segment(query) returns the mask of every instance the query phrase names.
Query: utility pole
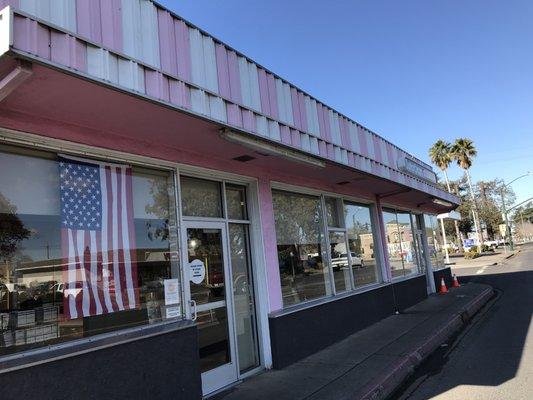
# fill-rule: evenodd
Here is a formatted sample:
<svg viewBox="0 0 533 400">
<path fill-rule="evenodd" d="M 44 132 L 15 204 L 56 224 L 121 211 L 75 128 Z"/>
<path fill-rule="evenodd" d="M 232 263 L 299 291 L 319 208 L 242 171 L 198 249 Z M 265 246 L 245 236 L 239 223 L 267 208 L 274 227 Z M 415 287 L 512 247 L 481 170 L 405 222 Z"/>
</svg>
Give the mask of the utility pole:
<svg viewBox="0 0 533 400">
<path fill-rule="evenodd" d="M 509 224 L 505 201 L 504 191 L 506 187 L 506 185 L 505 185 L 501 187 L 501 195 L 503 214 L 504 222 L 506 226 L 505 230 L 506 234 L 504 238 L 504 249 L 505 247 L 505 239 L 508 235 L 509 237 L 510 249 L 512 252 L 514 249 L 512 237 L 512 233 L 511 233 Z"/>
</svg>

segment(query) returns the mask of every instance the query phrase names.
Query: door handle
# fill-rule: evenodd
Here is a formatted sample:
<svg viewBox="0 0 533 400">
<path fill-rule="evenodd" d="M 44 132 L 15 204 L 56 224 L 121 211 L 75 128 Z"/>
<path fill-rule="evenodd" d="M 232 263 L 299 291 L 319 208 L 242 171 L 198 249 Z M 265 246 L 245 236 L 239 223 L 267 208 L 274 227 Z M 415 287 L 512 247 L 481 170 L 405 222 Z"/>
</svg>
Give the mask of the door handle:
<svg viewBox="0 0 533 400">
<path fill-rule="evenodd" d="M 192 321 L 196 321 L 197 319 L 197 308 L 196 301 L 194 300 L 190 300 L 189 303 L 190 306 L 193 307 L 193 314 Z"/>
</svg>

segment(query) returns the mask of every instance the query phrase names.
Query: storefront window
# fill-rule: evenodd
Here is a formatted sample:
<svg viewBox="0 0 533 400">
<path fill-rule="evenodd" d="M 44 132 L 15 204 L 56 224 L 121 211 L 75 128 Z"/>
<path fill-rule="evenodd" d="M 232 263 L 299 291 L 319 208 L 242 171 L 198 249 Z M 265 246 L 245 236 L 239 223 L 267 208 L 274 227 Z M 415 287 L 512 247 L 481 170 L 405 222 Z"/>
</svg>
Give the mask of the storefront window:
<svg viewBox="0 0 533 400">
<path fill-rule="evenodd" d="M 352 268 L 354 280 L 354 286 L 359 287 L 379 282 L 381 278 L 378 265 L 376 259 L 374 234 L 370 208 L 364 205 L 345 203 L 344 208 L 346 230 L 348 237 L 348 242 L 352 263 Z"/>
<path fill-rule="evenodd" d="M 227 207 L 228 219 L 239 220 L 247 220 L 248 218 L 247 214 L 246 193 L 246 188 L 240 185 L 226 184 L 226 201 Z"/>
<path fill-rule="evenodd" d="M 351 283 L 350 269 L 345 232 L 329 231 L 329 239 L 331 263 L 333 271 L 335 289 L 337 293 L 345 291 L 351 288 Z"/>
<path fill-rule="evenodd" d="M 221 184 L 218 182 L 190 177 L 180 176 L 180 183 L 182 211 L 184 216 L 197 217 L 208 217 L 223 218 L 222 207 Z"/>
<path fill-rule="evenodd" d="M 0 149 L 0 309 L 0 354 L 12 353 L 135 326 L 149 324 L 181 316 L 179 282 L 170 279 L 178 276 L 176 223 L 173 185 L 171 173 L 58 155 L 5 146 Z M 165 286 L 172 286 L 178 295 L 172 302 L 165 304 Z"/>
<path fill-rule="evenodd" d="M 332 293 L 329 278 L 329 271 L 322 257 L 324 246 L 323 222 L 321 202 L 319 197 L 273 190 L 273 203 L 277 240 L 277 246 L 283 301 L 285 307 L 305 301 L 322 297 Z"/>
<path fill-rule="evenodd" d="M 325 199 L 326 213 L 328 225 L 330 227 L 335 227 L 337 228 L 341 226 L 340 224 L 339 211 L 339 207 L 342 203 L 340 199 L 330 197 L 326 197 Z"/>
<path fill-rule="evenodd" d="M 406 276 L 423 272 L 424 268 L 423 261 L 423 254 L 419 254 L 415 241 L 415 237 L 412 220 L 416 217 L 408 212 L 389 210 L 383 210 L 383 215 L 386 232 L 389 261 L 393 278 L 401 276 Z"/>
<path fill-rule="evenodd" d="M 407 212 L 397 212 L 398 228 L 402 253 L 404 272 L 405 275 L 414 274 L 418 272 L 417 257 L 412 224 L 411 214 Z"/>
<path fill-rule="evenodd" d="M 445 267 L 445 259 L 442 235 L 437 217 L 433 215 L 429 215 L 425 214 L 424 217 L 424 221 L 427 239 L 428 249 L 433 269 L 436 270 L 441 269 Z"/>
</svg>

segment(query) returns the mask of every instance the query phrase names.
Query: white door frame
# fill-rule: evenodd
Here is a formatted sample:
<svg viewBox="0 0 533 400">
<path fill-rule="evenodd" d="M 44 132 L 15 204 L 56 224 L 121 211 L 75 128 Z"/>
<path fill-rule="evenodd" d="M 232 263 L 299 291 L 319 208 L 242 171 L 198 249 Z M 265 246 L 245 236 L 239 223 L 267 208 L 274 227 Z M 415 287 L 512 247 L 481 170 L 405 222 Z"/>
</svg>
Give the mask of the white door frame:
<svg viewBox="0 0 533 400">
<path fill-rule="evenodd" d="M 231 272 L 227 234 L 227 226 L 225 222 L 201 221 L 186 220 L 182 222 L 181 230 L 182 244 L 182 264 L 184 267 L 184 284 L 185 306 L 187 318 L 194 318 L 197 311 L 207 307 L 198 307 L 192 304 L 191 299 L 188 261 L 187 229 L 215 229 L 221 231 L 221 243 L 223 255 L 224 269 L 224 283 L 228 330 L 228 338 L 231 362 L 202 373 L 202 393 L 206 395 L 222 388 L 238 380 L 239 374 L 236 346 L 236 338 L 234 322 L 233 285 Z"/>
</svg>

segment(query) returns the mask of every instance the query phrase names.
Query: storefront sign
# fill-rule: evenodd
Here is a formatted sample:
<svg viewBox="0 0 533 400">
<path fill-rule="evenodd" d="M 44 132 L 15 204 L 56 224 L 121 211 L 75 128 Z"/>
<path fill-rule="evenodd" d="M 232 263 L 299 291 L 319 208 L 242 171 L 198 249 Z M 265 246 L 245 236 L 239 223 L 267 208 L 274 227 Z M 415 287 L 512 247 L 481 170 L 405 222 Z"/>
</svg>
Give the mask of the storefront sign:
<svg viewBox="0 0 533 400">
<path fill-rule="evenodd" d="M 413 176 L 418 178 L 432 183 L 436 183 L 436 176 L 434 172 L 426 168 L 412 160 L 406 157 L 401 157 L 403 158 L 398 159 L 397 165 L 399 170 Z"/>
<path fill-rule="evenodd" d="M 173 306 L 171 307 L 166 307 L 165 310 L 165 315 L 166 319 L 175 318 L 177 318 L 181 316 L 180 306 Z"/>
<path fill-rule="evenodd" d="M 196 284 L 200 284 L 205 278 L 205 267 L 204 263 L 200 260 L 199 259 L 195 259 L 189 263 L 190 271 L 190 281 Z"/>
<path fill-rule="evenodd" d="M 165 305 L 171 305 L 180 303 L 179 283 L 179 279 L 165 279 L 164 282 Z"/>
</svg>

